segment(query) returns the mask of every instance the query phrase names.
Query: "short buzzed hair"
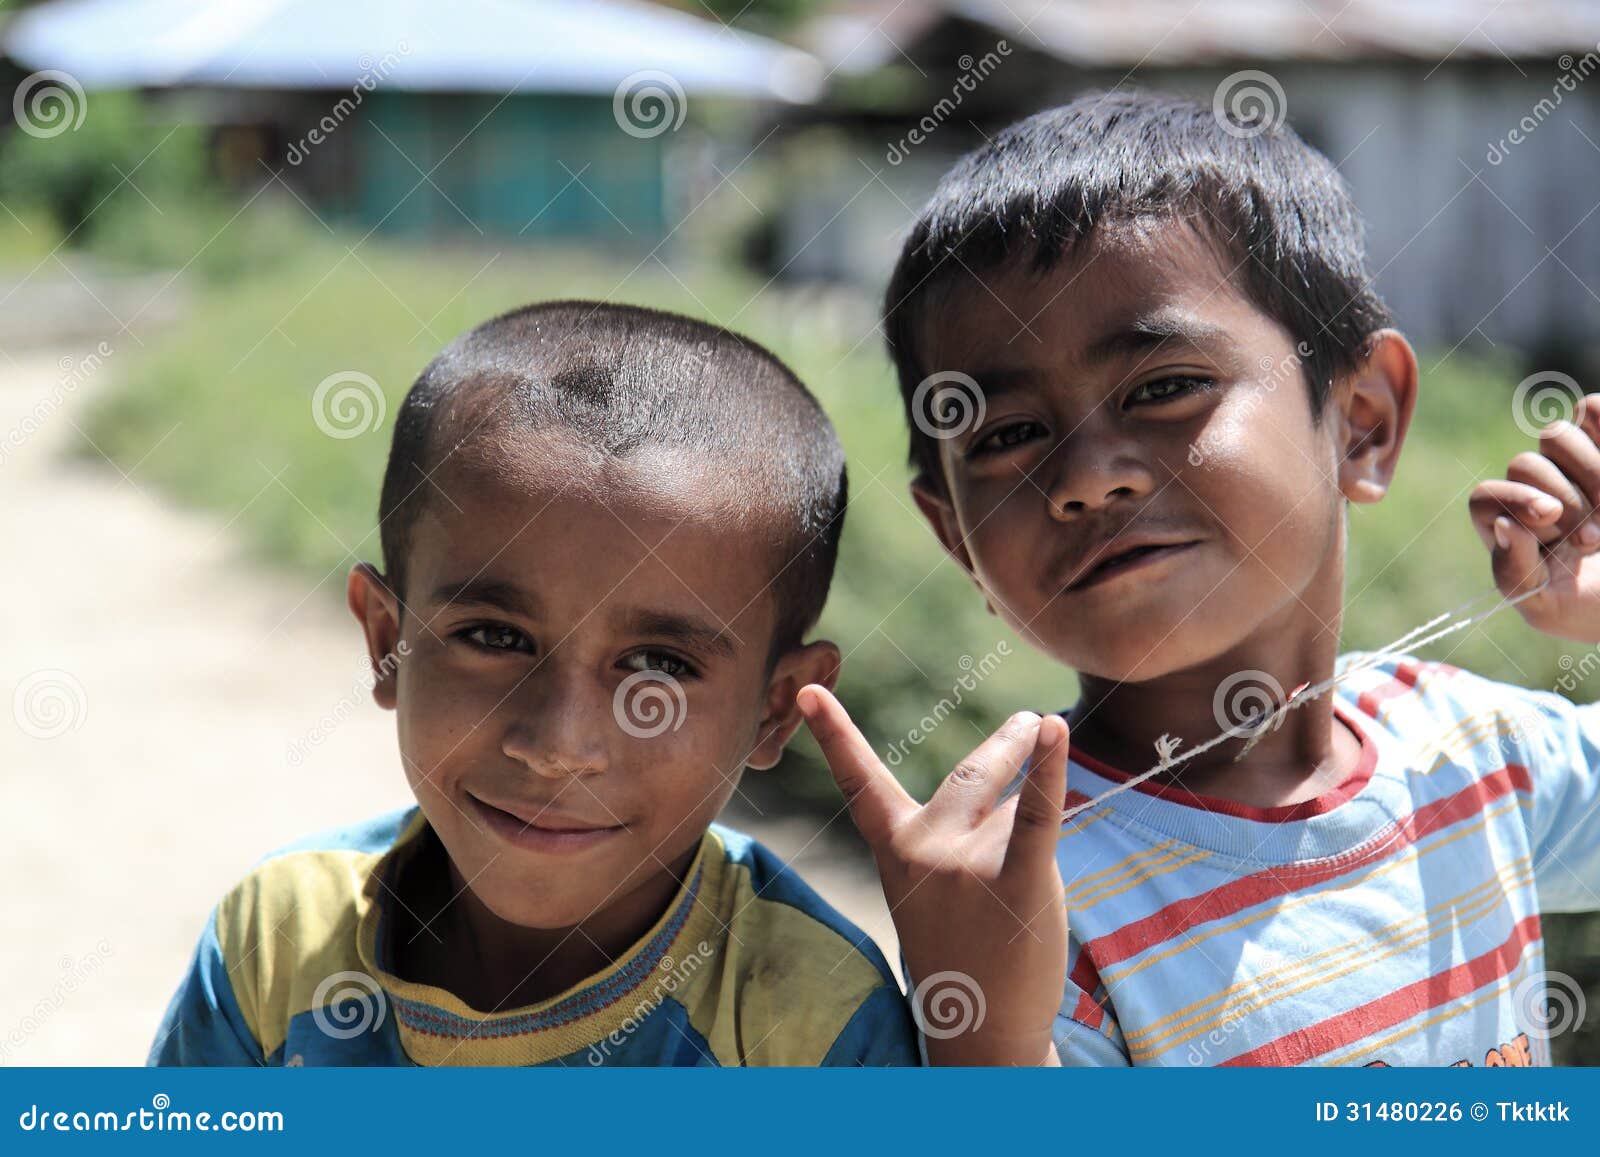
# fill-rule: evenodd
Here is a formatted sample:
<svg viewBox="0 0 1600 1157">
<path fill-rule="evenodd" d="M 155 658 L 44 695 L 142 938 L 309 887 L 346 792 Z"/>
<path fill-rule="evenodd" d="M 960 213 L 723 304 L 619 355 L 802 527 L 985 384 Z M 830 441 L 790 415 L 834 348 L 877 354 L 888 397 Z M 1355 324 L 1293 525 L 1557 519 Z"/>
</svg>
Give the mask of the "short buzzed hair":
<svg viewBox="0 0 1600 1157">
<path fill-rule="evenodd" d="M 647 308 L 590 301 L 559 301 L 525 306 L 484 323 L 453 341 L 421 374 L 399 408 L 380 500 L 379 521 L 386 580 L 403 600 L 413 529 L 434 488 L 428 479 L 447 456 L 482 429 L 560 429 L 600 454 L 621 459 L 651 447 L 679 451 L 726 477 L 728 507 L 765 514 L 771 529 L 762 535 L 775 546 L 772 588 L 777 610 L 771 658 L 799 644 L 820 616 L 830 586 L 848 498 L 844 453 L 829 419 L 796 375 L 766 348 L 732 331 L 684 316 Z"/>
</svg>

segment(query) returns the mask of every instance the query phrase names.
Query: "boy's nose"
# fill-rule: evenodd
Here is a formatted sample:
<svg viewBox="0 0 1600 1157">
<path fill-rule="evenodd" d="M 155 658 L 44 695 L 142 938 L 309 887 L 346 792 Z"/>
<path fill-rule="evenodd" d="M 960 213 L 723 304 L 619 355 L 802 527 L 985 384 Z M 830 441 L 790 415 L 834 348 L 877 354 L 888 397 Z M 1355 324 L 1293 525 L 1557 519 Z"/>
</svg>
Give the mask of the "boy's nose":
<svg viewBox="0 0 1600 1157">
<path fill-rule="evenodd" d="M 1154 488 L 1154 474 L 1132 447 L 1111 440 L 1100 431 L 1081 430 L 1058 445 L 1045 467 L 1044 489 L 1052 517 L 1065 521 L 1104 509 L 1120 499 L 1143 497 Z"/>
<path fill-rule="evenodd" d="M 596 695 L 587 695 L 573 688 L 547 688 L 506 705 L 516 708 L 517 716 L 505 729 L 501 744 L 503 753 L 544 778 L 557 779 L 604 773 L 610 765 L 604 737 L 608 728 L 614 730 L 609 699 Z"/>
</svg>

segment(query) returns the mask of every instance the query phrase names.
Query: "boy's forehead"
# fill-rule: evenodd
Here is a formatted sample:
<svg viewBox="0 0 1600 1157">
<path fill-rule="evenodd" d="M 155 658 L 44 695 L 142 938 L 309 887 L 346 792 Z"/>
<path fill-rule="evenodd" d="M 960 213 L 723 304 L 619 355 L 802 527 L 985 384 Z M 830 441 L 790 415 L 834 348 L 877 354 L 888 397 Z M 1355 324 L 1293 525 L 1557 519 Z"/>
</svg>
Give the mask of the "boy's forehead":
<svg viewBox="0 0 1600 1157">
<path fill-rule="evenodd" d="M 1086 365 L 1141 331 L 1219 342 L 1254 326 L 1274 328 L 1277 324 L 1250 301 L 1220 248 L 1201 230 L 1183 222 L 1165 219 L 1124 222 L 1104 227 L 1045 272 L 1032 270 L 1030 257 L 1020 257 L 991 270 L 965 270 L 942 278 L 922 327 L 924 362 L 930 369 L 953 369 L 976 365 L 1024 365 L 1039 361 Z"/>
<path fill-rule="evenodd" d="M 465 579 L 491 575 L 533 594 L 543 589 L 547 602 L 583 602 L 597 611 L 648 605 L 696 607 L 715 621 L 766 608 L 760 596 L 773 572 L 767 536 L 749 530 L 750 510 L 739 510 L 726 473 L 698 467 L 682 452 L 645 449 L 625 460 L 589 451 L 575 437 L 558 435 L 508 442 L 489 453 L 454 455 L 439 465 L 416 524 L 408 563 L 420 598 Z"/>
</svg>

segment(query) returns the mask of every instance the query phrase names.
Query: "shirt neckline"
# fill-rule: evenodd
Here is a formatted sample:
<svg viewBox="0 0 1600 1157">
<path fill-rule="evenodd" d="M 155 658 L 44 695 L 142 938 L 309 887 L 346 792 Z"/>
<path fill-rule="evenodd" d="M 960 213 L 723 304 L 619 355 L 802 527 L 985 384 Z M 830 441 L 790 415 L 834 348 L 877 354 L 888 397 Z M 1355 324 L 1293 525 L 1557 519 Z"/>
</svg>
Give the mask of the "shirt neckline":
<svg viewBox="0 0 1600 1157">
<path fill-rule="evenodd" d="M 646 932 L 610 966 L 544 1001 L 488 1013 L 474 1008 L 443 987 L 403 979 L 388 969 L 389 891 L 406 861 L 420 849 L 428 824 L 419 807 L 385 856 L 374 866 L 365 887 L 369 902 L 356 927 L 360 961 L 389 997 L 402 1048 L 419 1065 L 525 1065 L 545 1063 L 589 1047 L 639 1019 L 640 1002 L 626 998 L 649 985 L 651 992 L 673 973 L 675 946 L 720 940 L 721 925 L 706 898 L 718 895 L 725 850 L 715 831 L 708 828 L 668 908 Z"/>
<path fill-rule="evenodd" d="M 1264 823 L 1284 823 L 1301 821 L 1332 812 L 1356 796 L 1371 779 L 1378 762 L 1378 749 L 1369 731 L 1336 701 L 1333 705 L 1334 713 L 1361 741 L 1361 751 L 1357 766 L 1347 778 L 1335 787 L 1310 799 L 1291 804 L 1261 807 L 1201 794 L 1181 786 L 1144 781 L 1129 789 L 1184 807 Z M 1125 783 L 1135 777 L 1069 745 L 1069 759 L 1091 772 L 1114 783 Z"/>
</svg>

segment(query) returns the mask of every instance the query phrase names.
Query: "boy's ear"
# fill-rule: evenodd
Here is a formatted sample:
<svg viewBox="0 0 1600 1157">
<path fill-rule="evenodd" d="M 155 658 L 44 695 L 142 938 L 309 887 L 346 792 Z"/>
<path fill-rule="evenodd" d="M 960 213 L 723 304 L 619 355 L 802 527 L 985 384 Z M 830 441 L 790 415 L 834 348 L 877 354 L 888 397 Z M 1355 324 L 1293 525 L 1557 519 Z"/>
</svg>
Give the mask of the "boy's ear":
<svg viewBox="0 0 1600 1157">
<path fill-rule="evenodd" d="M 394 709 L 397 701 L 396 674 L 397 656 L 404 653 L 399 642 L 399 604 L 383 576 L 370 564 L 358 563 L 350 572 L 347 582 L 347 603 L 363 630 L 375 680 L 372 689 L 373 699 L 381 708 Z"/>
<path fill-rule="evenodd" d="M 1417 399 L 1418 367 L 1414 351 L 1402 334 L 1393 329 L 1383 329 L 1369 337 L 1367 353 L 1359 367 L 1335 385 L 1333 403 L 1337 412 L 1340 461 L 1338 479 L 1341 492 L 1353 503 L 1374 503 L 1384 498 L 1395 471 Z"/>
<path fill-rule="evenodd" d="M 777 765 L 787 744 L 798 728 L 802 719 L 797 702 L 797 692 L 808 684 L 817 683 L 832 691 L 836 684 L 842 661 L 838 647 L 832 641 L 821 640 L 790 650 L 778 659 L 767 687 L 763 717 L 758 727 L 757 742 L 745 765 L 756 770 L 767 770 Z"/>
</svg>

